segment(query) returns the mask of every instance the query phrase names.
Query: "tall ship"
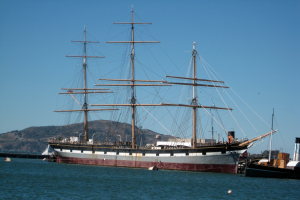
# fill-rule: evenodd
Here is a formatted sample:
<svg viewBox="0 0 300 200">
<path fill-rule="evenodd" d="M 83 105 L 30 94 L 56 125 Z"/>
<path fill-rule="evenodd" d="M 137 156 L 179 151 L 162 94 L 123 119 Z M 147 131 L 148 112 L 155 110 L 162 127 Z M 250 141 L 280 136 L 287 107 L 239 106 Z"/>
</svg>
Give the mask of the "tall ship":
<svg viewBox="0 0 300 200">
<path fill-rule="evenodd" d="M 223 122 L 218 120 L 219 114 L 212 115 L 212 110 L 231 113 L 233 109 L 226 106 L 216 106 L 215 102 L 210 105 L 202 105 L 199 88 L 208 88 L 213 89 L 220 93 L 219 89 L 224 90 L 228 88 L 223 80 L 205 79 L 197 78 L 197 61 L 200 57 L 196 49 L 196 41 L 193 45 L 189 77 L 167 75 L 163 80 L 140 79 L 136 73 L 136 63 L 140 64 L 140 60 L 136 60 L 136 45 L 158 43 L 160 41 L 139 41 L 135 39 L 135 26 L 152 24 L 148 23 L 135 22 L 132 9 L 131 14 L 131 22 L 123 22 L 113 23 L 130 26 L 130 39 L 126 41 L 114 41 L 109 43 L 125 44 L 130 45 L 130 52 L 124 56 L 129 56 L 129 78 L 111 79 L 100 78 L 101 84 L 95 84 L 90 88 L 87 83 L 88 59 L 104 58 L 100 56 L 88 56 L 86 49 L 88 43 L 98 43 L 86 39 L 86 32 L 84 28 L 84 40 L 74 42 L 83 44 L 83 55 L 70 57 L 83 58 L 82 69 L 83 75 L 81 88 L 62 88 L 62 94 L 71 96 L 78 105 L 80 109 L 64 110 L 58 110 L 54 112 L 78 112 L 83 114 L 83 123 L 84 137 L 77 136 L 66 138 L 53 138 L 48 144 L 54 149 L 57 163 L 83 164 L 122 167 L 146 168 L 155 167 L 159 169 L 180 170 L 211 172 L 237 173 L 237 166 L 240 155 L 246 151 L 257 141 L 275 132 L 275 130 L 250 140 L 246 138 L 240 139 L 235 138 L 235 131 L 228 131 Z M 94 141 L 94 135 L 89 134 L 89 126 L 88 113 L 107 111 L 116 117 L 122 113 L 127 108 L 127 118 L 130 122 L 131 130 L 131 138 L 122 139 L 114 140 Z M 141 137 L 137 142 L 137 133 L 142 128 L 137 123 L 138 109 L 145 111 L 148 117 L 153 117 L 154 125 L 163 127 L 172 137 L 166 141 L 161 140 L 161 135 L 157 135 L 155 143 L 151 145 L 146 145 L 141 142 Z M 190 95 L 186 103 L 177 103 L 164 100 L 163 96 L 159 94 L 158 88 L 189 87 Z M 88 96 L 99 94 L 100 98 L 106 98 L 103 96 L 112 94 L 114 88 L 118 91 L 127 91 L 126 95 L 122 94 L 111 103 L 106 101 L 102 104 L 90 104 Z M 160 103 L 141 103 L 137 90 L 153 87 L 152 94 L 158 97 Z M 211 135 L 209 139 L 204 139 L 201 121 L 200 109 L 202 114 L 211 118 Z M 163 110 L 161 115 L 172 115 L 173 122 L 155 118 L 151 110 Z M 221 141 L 215 134 L 214 124 L 220 127 L 227 137 Z M 182 114 L 176 111 L 172 114 L 171 109 L 184 108 L 186 113 Z M 168 130 L 163 122 L 170 124 L 175 124 L 173 130 Z M 191 137 L 184 135 L 175 136 L 175 132 L 185 132 Z M 177 124 L 176 119 L 182 115 L 183 122 Z M 78 100 L 77 95 L 81 95 L 82 103 Z M 187 121 L 192 121 L 191 125 L 187 125 Z M 115 102 L 121 99 L 121 103 Z M 125 88 L 124 90 L 118 88 Z"/>
</svg>

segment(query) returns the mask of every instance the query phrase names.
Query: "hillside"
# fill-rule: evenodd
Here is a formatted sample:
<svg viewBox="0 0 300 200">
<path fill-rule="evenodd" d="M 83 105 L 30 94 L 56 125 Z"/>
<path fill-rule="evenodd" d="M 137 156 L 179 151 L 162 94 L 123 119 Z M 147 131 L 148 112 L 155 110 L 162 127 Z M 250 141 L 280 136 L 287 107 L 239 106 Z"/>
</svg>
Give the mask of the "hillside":
<svg viewBox="0 0 300 200">
<path fill-rule="evenodd" d="M 42 152 L 46 148 L 48 140 L 54 137 L 69 137 L 74 136 L 78 137 L 83 131 L 83 123 L 80 123 L 63 126 L 54 126 L 34 127 L 30 127 L 20 131 L 16 130 L 6 133 L 0 134 L 0 151 L 13 151 L 36 152 Z M 95 121 L 89 122 L 89 139 L 94 135 L 94 140 L 103 141 L 119 141 L 121 135 L 121 138 L 124 142 L 126 139 L 131 142 L 131 125 L 124 123 L 109 121 L 102 121 L 99 120 Z M 145 145 L 148 143 L 155 143 L 155 137 L 158 133 L 145 129 L 140 129 L 136 127 L 136 140 L 139 145 Z M 161 135 L 162 140 L 166 140 L 172 136 L 158 134 Z"/>
</svg>

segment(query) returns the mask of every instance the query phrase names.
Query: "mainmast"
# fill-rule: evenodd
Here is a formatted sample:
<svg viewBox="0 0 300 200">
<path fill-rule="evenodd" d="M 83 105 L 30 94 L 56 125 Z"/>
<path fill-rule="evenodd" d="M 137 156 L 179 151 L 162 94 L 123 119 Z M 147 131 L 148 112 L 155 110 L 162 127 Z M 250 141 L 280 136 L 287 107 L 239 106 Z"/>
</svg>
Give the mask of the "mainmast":
<svg viewBox="0 0 300 200">
<path fill-rule="evenodd" d="M 196 148 L 197 141 L 196 134 L 196 124 L 197 108 L 204 108 L 204 109 L 208 108 L 217 109 L 232 110 L 231 108 L 215 107 L 208 106 L 198 105 L 196 91 L 196 86 L 208 87 L 221 88 L 229 88 L 226 86 L 219 85 L 212 84 L 214 85 L 204 84 L 198 84 L 197 81 L 217 83 L 224 83 L 224 81 L 211 80 L 203 79 L 197 79 L 196 74 L 196 58 L 197 54 L 196 47 L 196 42 L 194 42 L 193 49 L 193 78 L 180 77 L 172 76 L 165 76 L 172 78 L 184 79 L 193 80 L 193 83 L 184 83 L 170 82 L 159 80 L 139 80 L 135 79 L 134 69 L 135 47 L 134 45 L 138 43 L 158 43 L 161 41 L 135 41 L 134 36 L 134 25 L 147 24 L 153 24 L 151 23 L 144 23 L 134 22 L 133 17 L 133 9 L 131 12 L 131 18 L 132 18 L 131 22 L 115 22 L 112 24 L 127 24 L 131 25 L 131 41 L 111 41 L 106 43 L 131 43 L 131 70 L 132 74 L 131 75 L 131 79 L 100 79 L 98 80 L 113 81 L 130 81 L 130 84 L 95 84 L 95 86 L 131 86 L 131 99 L 130 104 L 93 104 L 90 106 L 131 106 L 132 112 L 132 148 L 135 148 L 135 108 L 138 106 L 180 106 L 189 107 L 193 108 L 193 148 Z M 186 85 L 193 86 L 193 99 L 191 104 L 169 104 L 165 103 L 157 104 L 138 104 L 136 100 L 135 91 L 135 87 L 140 86 L 172 86 L 173 84 Z M 161 82 L 161 84 L 148 83 L 148 84 L 144 83 L 140 84 L 135 82 Z"/>
<path fill-rule="evenodd" d="M 86 91 L 87 87 L 86 68 L 87 67 L 86 60 L 86 29 L 84 25 L 84 42 L 83 40 L 84 46 L 84 56 L 83 61 L 84 77 L 84 102 L 83 106 L 84 112 L 84 133 L 85 141 L 88 141 L 88 118 L 87 113 L 88 115 L 87 106 L 87 95 Z"/>
<path fill-rule="evenodd" d="M 153 24 L 151 23 L 144 23 L 134 22 L 133 15 L 133 9 L 132 7 L 131 14 L 131 22 L 120 22 L 118 23 L 114 22 L 114 24 L 130 24 L 131 26 L 131 41 L 127 41 L 111 42 L 106 42 L 109 43 L 131 43 L 131 53 L 130 57 L 131 63 L 131 101 L 130 101 L 132 113 L 132 123 L 131 121 L 132 127 L 132 148 L 135 148 L 135 109 L 136 105 L 135 86 L 136 86 L 135 81 L 135 71 L 134 67 L 135 49 L 135 43 L 159 43 L 159 41 L 135 41 L 134 36 L 134 25 L 136 25 L 141 24 L 139 25 L 146 24 Z M 126 84 L 123 84 L 123 86 L 126 86 Z M 144 86 L 148 86 L 146 85 L 141 85 Z"/>
<path fill-rule="evenodd" d="M 131 48 L 131 61 L 132 77 L 131 84 L 132 82 L 131 91 L 132 95 L 131 95 L 132 113 L 132 148 L 135 148 L 135 106 L 136 100 L 134 90 L 134 84 L 135 84 L 134 80 L 135 76 L 134 78 L 135 73 L 134 68 L 134 30 L 133 13 L 133 9 L 132 7 L 131 15 L 132 19 L 131 28 L 132 41 Z"/>
<path fill-rule="evenodd" d="M 131 57 L 132 69 L 132 79 L 100 79 L 98 80 L 121 81 L 131 81 L 131 84 L 96 84 L 96 86 L 131 86 L 132 90 L 132 95 L 131 104 L 94 104 L 90 106 L 132 106 L 132 141 L 134 141 L 134 131 L 135 115 L 134 117 L 135 111 L 135 107 L 140 106 L 178 106 L 189 107 L 193 108 L 193 148 L 196 148 L 197 141 L 196 134 L 196 122 L 197 108 L 210 109 L 208 108 L 217 109 L 232 110 L 231 108 L 217 107 L 198 105 L 196 91 L 196 86 L 208 87 L 221 88 L 228 88 L 227 86 L 203 84 L 198 84 L 197 81 L 217 83 L 224 83 L 224 81 L 211 80 L 203 79 L 197 79 L 196 74 L 196 60 L 197 52 L 195 47 L 196 43 L 194 43 L 193 50 L 193 78 L 180 77 L 174 76 L 165 76 L 167 77 L 181 79 L 193 80 L 193 83 L 186 83 L 172 82 L 153 80 L 138 80 L 134 79 L 134 70 L 133 72 L 134 66 L 134 46 L 133 44 L 138 43 L 154 43 L 148 41 L 144 42 L 140 41 L 134 41 L 134 38 L 132 38 L 132 41 L 116 42 L 107 42 L 110 43 L 132 43 L 132 51 Z M 172 86 L 173 84 L 186 85 L 193 86 L 193 99 L 191 104 L 171 104 L 167 103 L 155 104 L 137 104 L 136 99 L 134 93 L 134 87 L 139 86 Z M 131 21 L 133 22 L 123 23 L 113 23 L 116 24 L 131 24 L 133 28 L 133 24 L 151 24 L 149 23 L 138 23 Z M 148 84 L 142 83 L 144 84 L 137 84 L 134 82 L 160 82 L 163 84 L 156 84 L 152 83 Z M 132 148 L 136 148 L 133 142 L 132 143 Z M 156 43 L 160 41 L 154 41 Z M 134 30 L 132 27 L 132 31 Z"/>
</svg>

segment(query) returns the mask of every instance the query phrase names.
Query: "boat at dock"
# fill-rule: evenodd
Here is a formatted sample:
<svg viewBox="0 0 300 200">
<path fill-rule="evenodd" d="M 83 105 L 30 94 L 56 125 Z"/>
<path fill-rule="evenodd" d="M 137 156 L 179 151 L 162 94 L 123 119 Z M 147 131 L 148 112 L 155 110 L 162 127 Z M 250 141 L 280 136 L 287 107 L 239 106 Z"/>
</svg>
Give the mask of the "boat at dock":
<svg viewBox="0 0 300 200">
<path fill-rule="evenodd" d="M 135 22 L 133 18 L 133 9 L 131 15 L 131 22 L 119 22 L 114 24 L 130 25 L 131 35 L 131 40 L 125 41 L 106 42 L 111 43 L 127 44 L 131 45 L 130 58 L 130 78 L 124 79 L 98 79 L 101 81 L 118 82 L 116 83 L 95 84 L 96 88 L 89 88 L 87 85 L 87 59 L 94 58 L 104 58 L 101 56 L 88 56 L 86 50 L 87 43 L 97 43 L 86 39 L 86 29 L 84 29 L 84 39 L 81 41 L 73 41 L 84 45 L 84 55 L 67 57 L 78 57 L 83 59 L 83 88 L 62 88 L 62 94 L 71 96 L 79 106 L 79 109 L 67 110 L 58 110 L 55 112 L 79 112 L 84 114 L 84 138 L 79 137 L 63 138 L 54 138 L 48 143 L 54 150 L 57 163 L 83 164 L 109 166 L 124 167 L 146 168 L 155 167 L 159 169 L 182 170 L 213 172 L 237 173 L 237 168 L 239 157 L 257 141 L 275 132 L 275 130 L 250 140 L 246 138 L 238 139 L 235 136 L 235 131 L 228 131 L 225 127 L 222 122 L 218 122 L 214 116 L 210 112 L 210 110 L 233 111 L 227 105 L 223 107 L 217 106 L 213 102 L 212 106 L 203 105 L 199 100 L 197 89 L 202 87 L 209 88 L 216 90 L 220 89 L 224 90 L 228 88 L 223 80 L 203 79 L 197 78 L 197 67 L 196 62 L 199 57 L 195 41 L 193 45 L 191 62 L 192 64 L 190 77 L 166 76 L 167 79 L 186 81 L 180 82 L 163 80 L 139 79 L 135 73 L 136 67 L 136 59 L 135 45 L 141 44 L 158 43 L 160 41 L 139 41 L 135 40 L 135 26 L 142 25 L 148 25 L 152 23 L 145 23 Z M 147 116 L 154 118 L 150 111 L 146 110 L 148 108 L 167 108 L 171 107 L 186 108 L 192 115 L 192 130 L 190 134 L 192 138 L 176 137 L 167 141 L 162 141 L 157 137 L 156 143 L 152 145 L 140 145 L 137 141 L 137 126 L 136 121 L 138 108 L 142 108 L 147 111 Z M 131 122 L 131 139 L 124 141 L 121 140 L 121 135 L 119 141 L 94 141 L 93 136 L 89 135 L 88 113 L 104 111 L 115 113 L 114 116 L 119 116 L 123 108 L 129 108 L 129 118 Z M 182 103 L 164 102 L 163 97 L 156 94 L 160 99 L 161 103 L 140 103 L 136 90 L 141 87 L 174 87 L 177 86 L 186 86 L 191 88 L 191 100 L 187 103 Z M 200 118 L 198 111 L 200 109 L 204 110 L 207 115 L 222 128 L 226 135 L 226 141 L 222 141 L 214 139 L 214 129 L 212 125 L 211 139 L 206 139 L 198 136 L 201 130 L 199 123 Z M 120 93 L 122 100 L 128 102 L 122 103 L 89 104 L 88 94 L 98 94 L 105 95 L 113 92 L 109 89 L 117 86 L 118 87 L 127 88 L 128 94 L 130 98 L 126 100 L 125 95 Z M 186 125 L 184 121 L 182 124 L 175 124 L 177 130 L 181 130 Z M 80 104 L 75 95 L 83 95 L 83 100 Z M 155 119 L 156 125 L 165 127 L 160 120 Z M 98 87 L 110 87 L 110 88 L 100 88 Z M 158 92 L 155 88 L 153 92 Z M 91 107 L 101 107 L 96 109 Z M 166 114 L 170 114 L 169 109 Z M 167 131 L 172 135 L 172 131 Z M 116 133 L 113 137 L 117 138 Z M 115 98 L 116 101 L 121 98 Z"/>
<path fill-rule="evenodd" d="M 300 179 L 300 152 L 299 148 L 300 144 L 300 138 L 296 138 L 295 143 L 295 149 L 293 159 L 294 160 L 290 160 L 289 156 L 291 156 L 287 153 L 279 153 L 278 155 L 278 159 L 262 159 L 257 162 L 251 162 L 246 168 L 245 172 L 245 176 L 250 177 L 254 177 L 275 178 L 283 178 Z"/>
<path fill-rule="evenodd" d="M 300 138 L 296 138 L 295 143 L 295 149 L 294 153 L 293 160 L 290 160 L 290 154 L 281 152 L 282 153 L 278 153 L 278 159 L 271 159 L 272 145 L 272 135 L 271 133 L 270 144 L 269 159 L 266 158 L 262 159 L 257 162 L 250 162 L 246 167 L 245 172 L 245 176 L 251 177 L 255 177 L 278 178 L 285 178 L 300 179 Z M 271 131 L 272 133 L 273 127 L 274 109 L 273 108 L 272 121 Z"/>
</svg>

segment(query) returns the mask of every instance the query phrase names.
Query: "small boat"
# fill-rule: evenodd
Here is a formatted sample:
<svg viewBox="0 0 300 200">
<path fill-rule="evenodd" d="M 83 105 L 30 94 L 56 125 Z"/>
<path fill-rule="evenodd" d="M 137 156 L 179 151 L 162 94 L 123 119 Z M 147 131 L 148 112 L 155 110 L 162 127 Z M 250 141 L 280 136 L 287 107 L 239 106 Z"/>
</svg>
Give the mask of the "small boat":
<svg viewBox="0 0 300 200">
<path fill-rule="evenodd" d="M 283 178 L 300 179 L 300 161 L 290 161 L 289 163 L 285 164 L 287 162 L 283 159 L 276 159 L 276 161 L 274 162 L 269 162 L 265 164 L 260 162 L 259 163 L 261 164 L 255 163 L 250 163 L 247 167 L 245 171 L 245 176 L 248 177 L 255 177 L 276 178 Z M 275 164 L 277 163 L 281 163 L 279 165 Z"/>
<path fill-rule="evenodd" d="M 251 163 L 246 167 L 245 174 L 246 177 L 255 177 L 276 178 L 283 178 L 300 179 L 300 152 L 299 148 L 300 144 L 300 138 L 296 138 L 295 143 L 295 149 L 294 154 L 293 161 L 290 161 L 289 158 L 290 155 L 287 153 L 278 153 L 278 159 L 271 159 L 271 140 L 270 143 L 270 148 L 269 159 L 261 159 L 259 162 L 255 163 Z M 273 120 L 274 112 L 272 116 L 272 122 Z M 273 124 L 272 127 L 273 129 Z"/>
</svg>

